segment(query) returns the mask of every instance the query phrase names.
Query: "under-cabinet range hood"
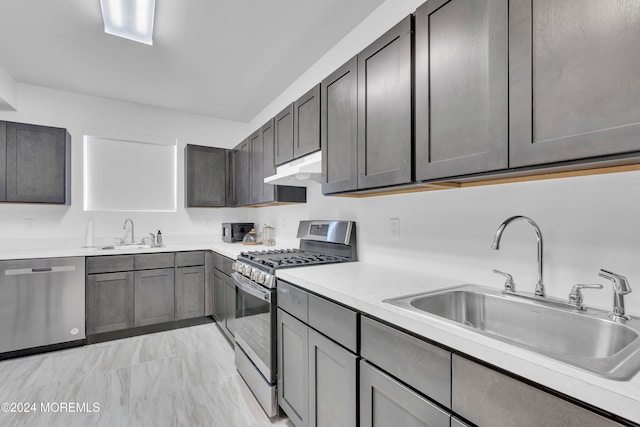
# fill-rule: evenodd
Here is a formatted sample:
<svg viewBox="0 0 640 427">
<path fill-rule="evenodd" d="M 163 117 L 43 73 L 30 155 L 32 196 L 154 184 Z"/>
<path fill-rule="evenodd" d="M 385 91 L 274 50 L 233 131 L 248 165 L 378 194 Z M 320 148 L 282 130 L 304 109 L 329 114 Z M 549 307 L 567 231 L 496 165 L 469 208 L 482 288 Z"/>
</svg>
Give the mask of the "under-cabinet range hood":
<svg viewBox="0 0 640 427">
<path fill-rule="evenodd" d="M 289 162 L 277 167 L 276 174 L 268 177 L 264 178 L 264 182 L 268 184 L 273 184 L 291 186 L 306 187 L 312 181 L 321 183 L 321 151 L 317 151 L 306 156 Z"/>
</svg>

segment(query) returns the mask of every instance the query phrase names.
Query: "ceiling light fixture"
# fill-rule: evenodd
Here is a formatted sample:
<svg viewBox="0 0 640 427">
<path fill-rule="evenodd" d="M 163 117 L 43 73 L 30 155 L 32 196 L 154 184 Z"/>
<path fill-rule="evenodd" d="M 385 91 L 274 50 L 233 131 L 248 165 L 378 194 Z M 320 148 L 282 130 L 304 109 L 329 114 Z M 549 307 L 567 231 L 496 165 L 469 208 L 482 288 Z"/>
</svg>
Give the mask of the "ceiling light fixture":
<svg viewBox="0 0 640 427">
<path fill-rule="evenodd" d="M 149 45 L 153 44 L 153 33 L 155 9 L 155 0 L 100 0 L 104 24 L 104 31 L 109 34 L 124 38 Z"/>
</svg>

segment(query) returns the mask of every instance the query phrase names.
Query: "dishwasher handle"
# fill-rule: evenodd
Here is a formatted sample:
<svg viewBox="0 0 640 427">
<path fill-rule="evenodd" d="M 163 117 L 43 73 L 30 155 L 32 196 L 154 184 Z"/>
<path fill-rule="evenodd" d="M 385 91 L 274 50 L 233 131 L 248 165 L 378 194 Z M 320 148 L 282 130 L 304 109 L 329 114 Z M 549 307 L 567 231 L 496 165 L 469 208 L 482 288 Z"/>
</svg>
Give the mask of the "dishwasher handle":
<svg viewBox="0 0 640 427">
<path fill-rule="evenodd" d="M 60 272 L 68 272 L 76 270 L 76 266 L 70 265 L 72 266 L 62 266 L 44 267 L 40 268 L 36 267 L 32 268 L 10 269 L 5 270 L 5 275 L 8 276 L 31 275 L 34 274 L 42 274 Z"/>
</svg>

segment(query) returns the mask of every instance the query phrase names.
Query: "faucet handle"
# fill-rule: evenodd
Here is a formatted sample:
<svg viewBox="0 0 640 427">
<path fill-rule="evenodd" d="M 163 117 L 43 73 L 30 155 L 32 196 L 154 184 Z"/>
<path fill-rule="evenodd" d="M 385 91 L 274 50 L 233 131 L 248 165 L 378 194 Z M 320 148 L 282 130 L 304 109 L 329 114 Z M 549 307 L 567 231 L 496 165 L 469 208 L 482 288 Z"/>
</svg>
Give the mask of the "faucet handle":
<svg viewBox="0 0 640 427">
<path fill-rule="evenodd" d="M 627 278 L 621 275 L 604 269 L 600 269 L 598 275 L 613 282 L 614 292 L 619 295 L 624 295 L 629 293 L 632 291 Z"/>
<path fill-rule="evenodd" d="M 151 244 L 152 246 L 156 246 L 156 236 L 155 234 L 150 232 L 149 235 L 151 239 Z"/>
<path fill-rule="evenodd" d="M 516 291 L 515 287 L 515 283 L 511 274 L 495 269 L 493 269 L 493 273 L 501 275 L 505 277 L 506 279 L 504 286 L 504 290 L 507 291 L 514 292 Z"/>
<path fill-rule="evenodd" d="M 580 310 L 584 310 L 583 303 L 583 296 L 581 290 L 584 289 L 602 289 L 604 285 L 600 284 L 577 284 L 573 286 L 569 295 L 569 303 L 575 307 Z"/>
</svg>

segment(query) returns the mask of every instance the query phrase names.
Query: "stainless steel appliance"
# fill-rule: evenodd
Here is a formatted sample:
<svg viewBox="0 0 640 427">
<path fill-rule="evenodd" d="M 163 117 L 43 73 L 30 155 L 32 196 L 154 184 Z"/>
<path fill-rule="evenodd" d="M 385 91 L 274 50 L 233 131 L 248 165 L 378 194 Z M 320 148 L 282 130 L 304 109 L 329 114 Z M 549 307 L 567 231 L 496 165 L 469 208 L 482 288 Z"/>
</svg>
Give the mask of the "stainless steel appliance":
<svg viewBox="0 0 640 427">
<path fill-rule="evenodd" d="M 253 228 L 255 228 L 254 223 L 241 223 L 230 222 L 226 223 L 222 223 L 222 240 L 228 243 L 241 242 L 246 234 Z"/>
<path fill-rule="evenodd" d="M 85 265 L 83 256 L 71 258 L 59 258 L 0 261 L 0 353 L 12 352 L 25 349 L 85 339 Z"/>
<path fill-rule="evenodd" d="M 350 221 L 332 221 L 314 220 L 300 222 L 297 235 L 300 240 L 300 249 L 293 249 L 241 252 L 233 266 L 233 277 L 237 287 L 235 331 L 235 361 L 237 369 L 254 394 L 268 416 L 275 416 L 278 409 L 276 387 L 276 314 L 277 310 L 276 297 L 276 283 L 275 270 L 282 268 L 292 268 L 323 264 L 356 261 L 356 252 L 355 223 Z"/>
</svg>

